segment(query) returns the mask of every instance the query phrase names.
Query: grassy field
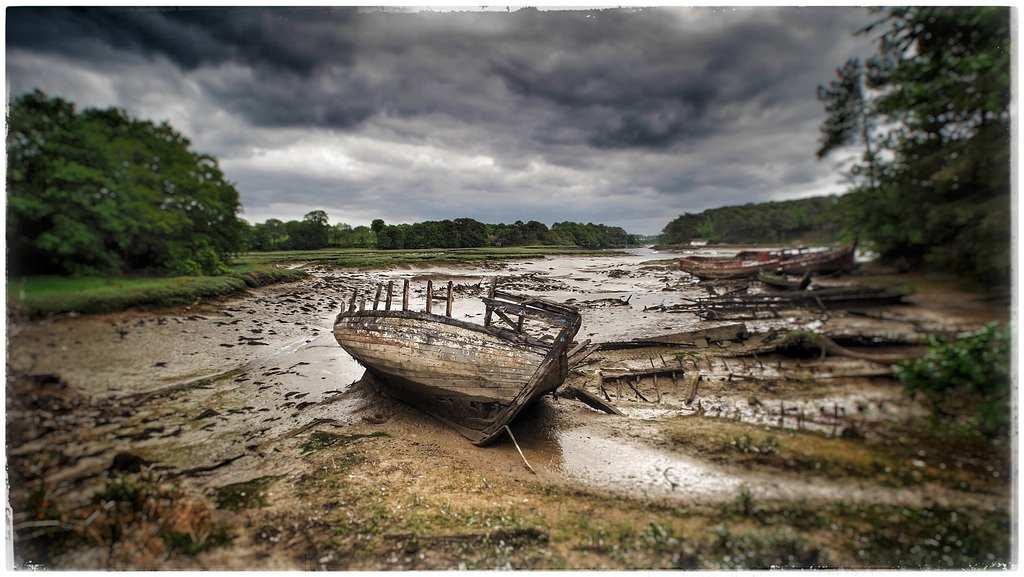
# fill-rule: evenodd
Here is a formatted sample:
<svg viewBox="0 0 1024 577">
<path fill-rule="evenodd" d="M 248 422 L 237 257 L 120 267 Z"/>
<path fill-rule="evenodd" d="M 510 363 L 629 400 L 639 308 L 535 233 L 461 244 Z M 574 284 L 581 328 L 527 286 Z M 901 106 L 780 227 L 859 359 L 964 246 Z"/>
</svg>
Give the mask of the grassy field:
<svg viewBox="0 0 1024 577">
<path fill-rule="evenodd" d="M 92 314 L 117 311 L 139 306 L 153 306 L 158 307 L 188 304 L 204 298 L 214 298 L 242 293 L 247 289 L 275 283 L 299 280 L 308 276 L 304 271 L 248 265 L 237 268 L 233 273 L 214 277 L 173 277 L 127 278 L 90 277 L 82 278 L 48 276 L 8 278 L 6 295 L 8 311 L 35 317 L 66 313 Z"/>
<path fill-rule="evenodd" d="M 317 265 L 330 268 L 381 269 L 398 266 L 472 263 L 489 260 L 527 259 L 559 254 L 608 254 L 604 251 L 559 247 L 516 247 L 510 248 L 438 249 L 411 250 L 333 249 L 247 253 L 234 258 L 231 274 L 211 277 L 154 277 L 138 278 L 98 277 L 78 278 L 50 276 L 8 278 L 6 295 L 8 310 L 35 317 L 66 313 L 90 314 L 116 311 L 138 306 L 169 306 L 193 303 L 199 299 L 214 298 L 242 293 L 247 289 L 275 283 L 296 281 L 309 276 L 304 271 L 280 267 L 292 264 Z"/>
</svg>

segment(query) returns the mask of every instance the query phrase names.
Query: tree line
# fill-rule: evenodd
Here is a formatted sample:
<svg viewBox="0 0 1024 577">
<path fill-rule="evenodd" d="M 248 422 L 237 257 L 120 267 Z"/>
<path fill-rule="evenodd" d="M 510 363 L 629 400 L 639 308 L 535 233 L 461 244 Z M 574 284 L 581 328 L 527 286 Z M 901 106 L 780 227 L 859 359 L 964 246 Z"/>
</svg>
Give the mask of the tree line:
<svg viewBox="0 0 1024 577">
<path fill-rule="evenodd" d="M 283 222 L 274 218 L 251 227 L 249 249 L 257 251 L 293 250 L 308 250 L 332 247 L 344 248 L 359 247 L 371 247 L 385 250 L 404 249 L 503 247 L 535 245 L 554 246 L 576 246 L 586 248 L 610 248 L 637 245 L 636 238 L 620 227 L 612 227 L 601 224 L 567 222 L 555 223 L 551 228 L 537 221 L 518 221 L 513 224 L 486 224 L 470 218 L 388 225 L 381 219 L 375 219 L 370 226 L 352 226 L 344 222 L 330 226 L 325 212 L 317 210 L 306 214 L 302 221 Z"/>
<path fill-rule="evenodd" d="M 664 228 L 659 242 L 663 244 L 687 244 L 699 238 L 712 242 L 737 244 L 774 243 L 789 243 L 799 240 L 805 242 L 833 242 L 842 236 L 843 229 L 837 209 L 838 197 L 834 195 L 796 200 L 749 204 L 709 209 L 695 214 L 686 212 L 672 221 Z"/>
<path fill-rule="evenodd" d="M 532 220 L 526 223 L 517 220 L 514 224 L 484 224 L 468 217 L 454 220 L 429 221 L 412 224 L 388 225 L 378 219 L 372 223 L 371 228 L 377 235 L 377 247 L 384 249 L 419 248 L 464 248 L 494 246 L 501 247 L 536 245 L 557 246 L 573 246 L 585 248 L 614 248 L 638 244 L 636 238 L 620 227 L 612 227 L 601 224 L 568 222 L 556 222 L 549 228 L 542 223 Z"/>
</svg>

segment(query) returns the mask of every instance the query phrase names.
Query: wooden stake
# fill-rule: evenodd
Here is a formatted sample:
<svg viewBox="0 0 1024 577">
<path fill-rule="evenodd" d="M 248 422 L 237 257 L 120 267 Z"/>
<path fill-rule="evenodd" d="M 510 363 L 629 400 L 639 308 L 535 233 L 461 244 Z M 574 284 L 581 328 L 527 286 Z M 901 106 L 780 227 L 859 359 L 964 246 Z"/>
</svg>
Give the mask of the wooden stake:
<svg viewBox="0 0 1024 577">
<path fill-rule="evenodd" d="M 447 297 L 446 316 L 451 317 L 453 301 L 453 282 L 449 280 L 447 288 Z"/>
<path fill-rule="evenodd" d="M 409 286 L 410 282 L 409 279 L 405 279 L 404 283 L 403 296 L 403 303 L 402 310 L 404 311 L 408 310 L 409 296 Z"/>
<path fill-rule="evenodd" d="M 431 314 L 432 310 L 433 296 L 433 291 L 432 280 L 428 280 L 427 285 L 427 297 L 426 312 Z"/>
<path fill-rule="evenodd" d="M 530 472 L 536 475 L 537 473 L 527 461 L 508 425 L 503 426 L 507 432 L 509 436 L 512 440 L 527 468 Z"/>
</svg>

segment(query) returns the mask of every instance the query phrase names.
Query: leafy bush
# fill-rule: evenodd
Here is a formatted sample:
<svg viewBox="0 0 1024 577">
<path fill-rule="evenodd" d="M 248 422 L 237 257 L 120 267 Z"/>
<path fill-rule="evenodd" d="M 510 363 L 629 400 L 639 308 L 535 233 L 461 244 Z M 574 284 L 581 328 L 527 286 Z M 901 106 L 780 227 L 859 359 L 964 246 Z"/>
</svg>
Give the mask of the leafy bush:
<svg viewBox="0 0 1024 577">
<path fill-rule="evenodd" d="M 1004 434 L 1008 431 L 1012 416 L 1009 405 L 1010 395 L 1010 351 L 1012 337 L 1009 325 L 1001 328 L 998 322 L 991 322 L 978 331 L 961 334 L 955 342 L 937 336 L 930 339 L 931 348 L 925 357 L 904 361 L 893 367 L 894 376 L 903 383 L 905 394 L 912 396 L 922 393 L 932 402 L 932 423 L 955 422 L 958 416 L 966 419 L 966 425 L 980 429 L 984 433 Z"/>
</svg>

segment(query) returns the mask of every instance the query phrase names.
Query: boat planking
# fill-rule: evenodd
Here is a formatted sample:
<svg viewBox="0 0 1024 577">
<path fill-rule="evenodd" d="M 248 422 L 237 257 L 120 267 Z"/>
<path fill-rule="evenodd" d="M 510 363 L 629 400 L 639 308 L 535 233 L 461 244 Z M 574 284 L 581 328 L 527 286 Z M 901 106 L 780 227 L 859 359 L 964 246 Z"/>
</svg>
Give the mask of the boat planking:
<svg viewBox="0 0 1024 577">
<path fill-rule="evenodd" d="M 382 286 L 378 286 L 372 309 L 362 299 L 356 307 L 357 293 L 336 319 L 333 332 L 338 343 L 372 375 L 375 387 L 383 394 L 400 400 L 420 409 L 447 424 L 480 447 L 494 441 L 521 410 L 539 397 L 555 390 L 564 382 L 569 368 L 568 347 L 582 324 L 578 309 L 542 299 L 498 291 L 492 282 L 488 295 L 482 299 L 485 312 L 483 325 L 452 318 L 452 285 L 449 281 L 446 296 L 434 295 L 432 281 L 428 281 L 426 311 L 408 310 L 409 283 L 406 279 L 401 310 L 391 310 L 393 282 L 388 283 L 384 308 L 379 308 Z M 446 300 L 445 315 L 436 314 L 431 310 L 436 297 Z M 542 324 L 546 332 L 540 338 L 527 334 L 526 328 Z"/>
</svg>

